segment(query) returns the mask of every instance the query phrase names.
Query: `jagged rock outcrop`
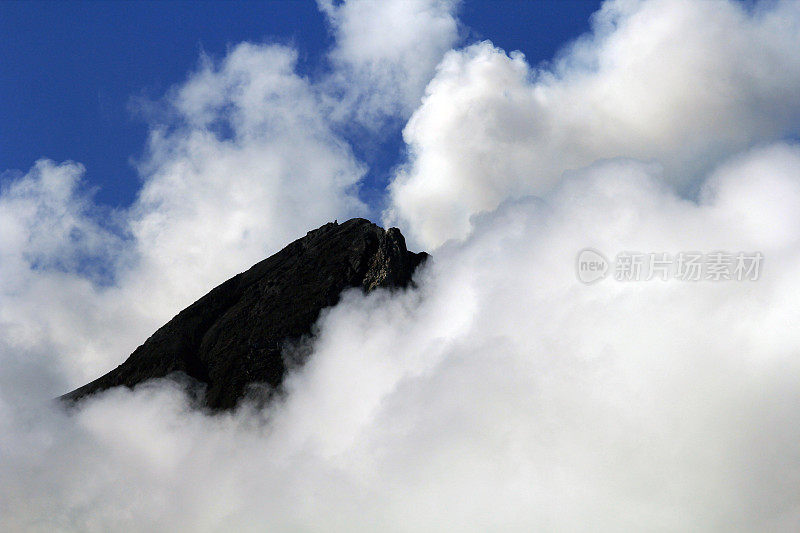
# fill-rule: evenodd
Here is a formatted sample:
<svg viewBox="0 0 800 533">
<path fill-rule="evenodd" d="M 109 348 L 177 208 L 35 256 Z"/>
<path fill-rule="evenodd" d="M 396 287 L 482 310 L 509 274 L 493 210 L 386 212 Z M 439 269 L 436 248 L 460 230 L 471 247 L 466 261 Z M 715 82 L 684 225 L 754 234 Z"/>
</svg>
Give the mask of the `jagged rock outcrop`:
<svg viewBox="0 0 800 533">
<path fill-rule="evenodd" d="M 367 292 L 379 287 L 395 288 L 408 286 L 417 267 L 428 254 L 408 252 L 402 233 L 396 228 L 386 230 L 364 219 L 353 219 L 341 224 L 329 223 L 286 246 L 283 250 L 223 283 L 180 313 L 158 330 L 121 365 L 98 379 L 63 396 L 64 400 L 75 401 L 95 392 L 118 386 L 132 387 L 147 380 L 180 372 L 205 385 L 204 404 L 213 409 L 233 408 L 252 383 L 264 384 L 270 391 L 278 388 L 288 368 L 281 351 L 285 344 L 309 334 L 322 309 L 335 304 L 344 288 L 360 287 Z"/>
</svg>

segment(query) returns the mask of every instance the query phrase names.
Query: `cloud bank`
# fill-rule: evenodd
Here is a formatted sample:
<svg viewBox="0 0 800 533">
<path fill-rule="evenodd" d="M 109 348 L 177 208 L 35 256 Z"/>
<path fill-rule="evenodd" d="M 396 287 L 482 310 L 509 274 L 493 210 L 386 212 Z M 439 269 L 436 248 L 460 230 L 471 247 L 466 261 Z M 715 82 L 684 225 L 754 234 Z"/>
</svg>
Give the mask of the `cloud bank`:
<svg viewBox="0 0 800 533">
<path fill-rule="evenodd" d="M 471 231 L 470 216 L 495 209 L 504 199 L 543 194 L 557 184 L 564 171 L 582 168 L 601 158 L 629 157 L 660 162 L 675 187 L 687 190 L 718 162 L 751 146 L 799 134 L 800 58 L 795 52 L 800 16 L 797 2 L 760 3 L 750 8 L 739 2 L 688 2 L 681 0 L 609 1 L 593 16 L 593 31 L 569 46 L 548 66 L 532 68 L 518 51 L 507 54 L 486 41 L 447 54 L 427 88 L 424 101 L 403 130 L 412 158 L 391 184 L 392 206 L 385 219 L 409 228 L 416 240 L 426 247 L 437 246 L 449 238 L 463 238 Z"/>
<path fill-rule="evenodd" d="M 323 4 L 336 36 L 332 76 L 318 83 L 296 75 L 294 49 L 242 43 L 220 59 L 204 58 L 195 72 L 164 99 L 169 113 L 153 130 L 140 168 L 144 186 L 132 207 L 113 213 L 93 204 L 80 164 L 43 161 L 1 189 L 0 217 L 0 518 L 10 530 L 122 530 L 501 531 L 757 530 L 794 531 L 800 522 L 797 488 L 800 483 L 800 346 L 797 266 L 800 262 L 800 146 L 791 140 L 798 128 L 797 59 L 790 44 L 800 37 L 797 4 L 607 2 L 595 17 L 593 32 L 567 47 L 551 65 L 531 68 L 522 56 L 480 43 L 446 53 L 435 73 L 430 70 L 457 35 L 451 3 Z M 380 128 L 385 116 L 408 116 L 428 76 L 426 95 L 404 129 L 411 156 L 389 189 L 393 210 L 385 215 L 434 250 L 434 260 L 416 276 L 420 289 L 403 293 L 350 294 L 323 315 L 308 363 L 287 379 L 285 398 L 265 411 L 246 405 L 235 413 L 211 417 L 191 409 L 180 388 L 166 380 L 104 393 L 68 414 L 47 400 L 115 366 L 166 319 L 214 285 L 325 221 L 363 213 L 357 187 L 365 170 L 336 132 L 345 115 Z M 762 277 L 753 282 L 577 282 L 574 255 L 587 246 L 606 252 L 761 251 L 765 258 Z M 392 54 L 408 41 L 381 42 L 383 18 L 354 15 L 382 9 L 402 13 L 432 38 L 419 65 Z M 415 80 L 375 100 L 330 88 L 337 75 L 353 75 L 362 94 L 378 94 L 394 68 Z"/>
</svg>

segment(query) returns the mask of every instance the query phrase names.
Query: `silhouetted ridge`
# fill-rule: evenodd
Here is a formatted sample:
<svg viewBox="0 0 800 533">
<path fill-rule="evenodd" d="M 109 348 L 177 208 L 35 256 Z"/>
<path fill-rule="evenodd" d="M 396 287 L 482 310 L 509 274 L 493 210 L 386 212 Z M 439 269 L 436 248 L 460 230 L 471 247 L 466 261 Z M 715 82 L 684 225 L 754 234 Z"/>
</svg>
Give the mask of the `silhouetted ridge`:
<svg viewBox="0 0 800 533">
<path fill-rule="evenodd" d="M 92 393 L 121 385 L 132 387 L 149 379 L 163 377 L 175 372 L 182 372 L 207 386 L 203 403 L 212 408 L 232 408 L 244 394 L 249 383 L 262 383 L 274 389 L 281 384 L 287 366 L 281 354 L 284 343 L 308 335 L 321 310 L 336 303 L 343 289 L 359 286 L 367 292 L 379 287 L 395 288 L 408 286 L 415 268 L 428 256 L 424 253 L 411 253 L 406 248 L 405 239 L 397 228 L 384 229 L 364 219 L 353 219 L 341 224 L 329 223 L 293 242 L 279 252 L 223 283 L 184 310 L 158 330 L 123 363 L 111 372 L 63 396 L 64 400 L 77 400 Z"/>
</svg>

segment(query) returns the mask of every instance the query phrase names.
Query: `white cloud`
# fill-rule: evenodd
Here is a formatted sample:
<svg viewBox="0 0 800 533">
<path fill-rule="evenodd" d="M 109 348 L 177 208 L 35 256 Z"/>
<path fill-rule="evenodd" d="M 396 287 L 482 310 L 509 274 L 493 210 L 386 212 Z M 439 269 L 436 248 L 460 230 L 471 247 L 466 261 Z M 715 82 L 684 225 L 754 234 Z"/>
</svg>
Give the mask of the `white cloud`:
<svg viewBox="0 0 800 533">
<path fill-rule="evenodd" d="M 334 116 L 339 120 L 355 120 L 364 126 L 375 128 L 391 117 L 407 118 L 419 104 L 425 88 L 441 58 L 458 40 L 458 26 L 455 14 L 459 0 L 395 0 L 380 2 L 369 0 L 352 0 L 336 5 L 330 0 L 318 0 L 319 5 L 330 21 L 337 41 L 329 56 L 335 68 L 327 87 L 333 94 Z"/>
<path fill-rule="evenodd" d="M 131 283 L 169 288 L 155 302 L 156 309 L 168 307 L 173 313 L 203 294 L 209 288 L 251 265 L 313 228 L 336 218 L 349 218 L 367 210 L 358 198 L 356 186 L 364 171 L 345 144 L 330 129 L 316 88 L 295 73 L 296 52 L 285 47 L 242 44 L 233 49 L 218 65 L 208 59 L 192 77 L 173 94 L 173 106 L 181 115 L 178 130 L 158 129 L 151 134 L 148 160 L 142 169 L 146 181 L 131 215 L 131 226 L 142 262 Z"/>
<path fill-rule="evenodd" d="M 114 230 L 114 213 L 102 213 L 92 204 L 90 196 L 79 187 L 84 167 L 70 162 L 59 165 L 44 160 L 38 162 L 27 175 L 7 185 L 0 196 L 0 337 L 0 344 L 5 345 L 3 364 L 8 365 L 20 357 L 16 352 L 27 353 L 26 357 L 38 357 L 36 372 L 66 374 L 66 379 L 80 380 L 101 369 L 92 364 L 109 345 L 104 338 L 98 294 L 110 273 L 130 258 L 121 239 Z M 5 389 L 15 385 L 12 379 L 3 379 Z M 38 394 L 56 392 L 51 389 Z"/>
<path fill-rule="evenodd" d="M 520 53 L 507 54 L 486 42 L 448 53 L 427 89 L 423 105 L 414 114 L 403 132 L 412 154 L 408 167 L 399 173 L 392 184 L 392 208 L 385 214 L 387 223 L 399 223 L 411 230 L 415 240 L 430 248 L 450 238 L 463 238 L 470 230 L 469 216 L 496 208 L 504 199 L 543 193 L 552 188 L 566 170 L 579 169 L 601 158 L 630 157 L 661 162 L 670 181 L 685 190 L 719 160 L 750 146 L 798 134 L 800 115 L 800 57 L 794 51 L 800 35 L 800 9 L 796 2 L 761 3 L 752 8 L 736 2 L 688 2 L 680 0 L 608 1 L 594 17 L 593 32 L 567 48 L 550 68 L 532 69 Z"/>
</svg>

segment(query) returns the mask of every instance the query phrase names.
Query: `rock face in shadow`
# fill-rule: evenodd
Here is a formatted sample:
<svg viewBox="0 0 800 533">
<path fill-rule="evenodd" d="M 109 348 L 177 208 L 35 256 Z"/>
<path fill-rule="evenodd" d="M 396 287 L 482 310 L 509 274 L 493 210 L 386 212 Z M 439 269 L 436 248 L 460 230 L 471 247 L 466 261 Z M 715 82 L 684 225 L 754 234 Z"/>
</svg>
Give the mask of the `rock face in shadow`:
<svg viewBox="0 0 800 533">
<path fill-rule="evenodd" d="M 329 223 L 288 245 L 284 249 L 225 282 L 185 309 L 157 331 L 122 364 L 107 374 L 63 396 L 63 400 L 74 401 L 96 392 L 121 385 L 132 387 L 147 380 L 181 372 L 206 385 L 203 404 L 213 409 L 231 409 L 245 394 L 250 384 L 262 384 L 273 390 L 280 386 L 288 366 L 282 355 L 282 346 L 309 334 L 322 309 L 334 305 L 345 288 L 360 287 L 367 292 L 379 287 L 396 288 L 409 286 L 414 270 L 428 255 L 407 251 L 404 237 L 396 227 L 386 230 L 364 219 L 353 219 L 341 224 Z"/>
</svg>

